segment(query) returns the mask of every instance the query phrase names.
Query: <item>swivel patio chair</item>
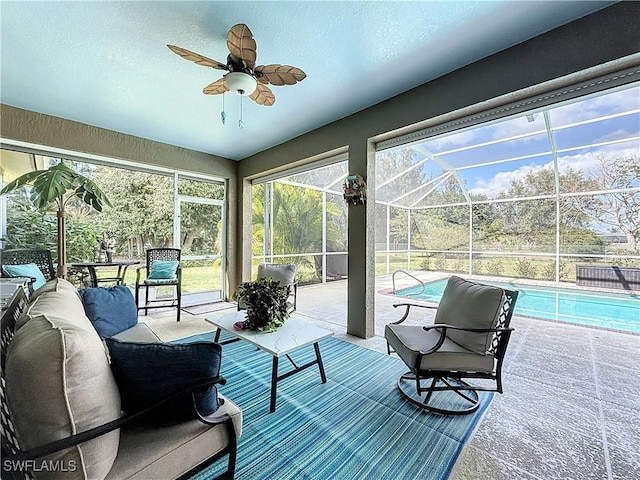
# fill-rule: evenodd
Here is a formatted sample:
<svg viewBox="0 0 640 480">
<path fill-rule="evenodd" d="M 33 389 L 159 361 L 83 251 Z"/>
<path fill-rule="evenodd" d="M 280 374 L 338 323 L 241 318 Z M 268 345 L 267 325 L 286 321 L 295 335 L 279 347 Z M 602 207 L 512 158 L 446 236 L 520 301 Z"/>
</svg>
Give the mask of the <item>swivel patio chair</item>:
<svg viewBox="0 0 640 480">
<path fill-rule="evenodd" d="M 28 287 L 31 293 L 45 282 L 56 278 L 56 271 L 53 265 L 52 257 L 50 251 L 46 249 L 34 249 L 22 248 L 16 249 L 0 250 L 0 271 L 2 277 L 21 277 L 28 278 Z M 37 274 L 39 269 L 41 275 Z"/>
<path fill-rule="evenodd" d="M 177 308 L 177 321 L 180 321 L 181 303 L 181 267 L 180 262 L 181 250 L 177 248 L 151 248 L 146 251 L 146 266 L 139 267 L 136 273 L 135 300 L 138 311 L 144 309 L 146 316 L 149 309 L 168 308 Z M 170 287 L 174 289 L 170 298 L 151 298 L 150 290 L 158 287 Z M 140 305 L 139 297 L 141 289 L 145 289 L 144 305 Z M 143 279 L 141 274 L 144 269 L 147 273 Z"/>
<path fill-rule="evenodd" d="M 385 334 L 389 354 L 397 353 L 410 370 L 401 375 L 398 381 L 398 388 L 403 396 L 418 407 L 441 414 L 465 414 L 475 412 L 480 407 L 478 391 L 494 391 L 502 394 L 502 364 L 510 336 L 513 329 L 509 326 L 519 292 L 476 283 L 452 275 L 448 282 L 438 307 L 406 303 L 394 305 L 406 307 L 404 315 L 399 321 L 386 325 Z M 428 326 L 401 325 L 407 319 L 412 308 L 437 308 L 434 323 Z M 468 379 L 483 379 L 491 382 L 467 384 Z"/>
<path fill-rule="evenodd" d="M 280 265 L 276 264 L 264 263 L 258 266 L 257 278 L 259 279 L 267 277 L 271 277 L 272 281 L 279 281 L 281 286 L 290 286 L 291 294 L 292 299 L 293 299 L 291 312 L 295 311 L 297 307 L 297 292 L 298 282 L 296 278 L 297 272 L 297 264 L 284 264 Z"/>
</svg>

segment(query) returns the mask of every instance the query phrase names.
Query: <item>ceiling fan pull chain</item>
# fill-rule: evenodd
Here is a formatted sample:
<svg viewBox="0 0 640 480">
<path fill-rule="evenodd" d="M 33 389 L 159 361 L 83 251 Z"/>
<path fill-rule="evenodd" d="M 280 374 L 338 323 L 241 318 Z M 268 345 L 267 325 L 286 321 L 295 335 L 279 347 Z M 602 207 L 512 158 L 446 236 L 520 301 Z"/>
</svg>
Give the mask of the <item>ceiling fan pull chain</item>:
<svg viewBox="0 0 640 480">
<path fill-rule="evenodd" d="M 225 96 L 223 92 L 222 97 L 222 104 L 221 119 L 222 125 L 225 125 L 226 123 L 225 103 Z"/>
<path fill-rule="evenodd" d="M 244 128 L 243 119 L 243 111 L 242 104 L 243 100 L 243 95 L 240 95 L 240 118 L 238 122 L 238 125 L 240 129 L 242 129 Z"/>
</svg>

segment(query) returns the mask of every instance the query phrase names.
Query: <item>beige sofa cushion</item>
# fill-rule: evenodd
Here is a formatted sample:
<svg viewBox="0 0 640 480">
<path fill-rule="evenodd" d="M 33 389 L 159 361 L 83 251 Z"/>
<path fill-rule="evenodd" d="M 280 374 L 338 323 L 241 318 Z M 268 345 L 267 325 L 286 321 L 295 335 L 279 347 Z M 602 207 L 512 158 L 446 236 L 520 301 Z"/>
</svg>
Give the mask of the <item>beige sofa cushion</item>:
<svg viewBox="0 0 640 480">
<path fill-rule="evenodd" d="M 57 287 L 38 295 L 21 320 L 21 324 L 7 350 L 6 371 L 6 387 L 7 401 L 19 443 L 24 450 L 81 432 L 120 417 L 120 397 L 100 338 L 85 315 L 79 298 L 73 289 L 68 289 L 63 281 L 57 281 Z M 42 471 L 36 474 L 36 478 L 51 479 L 63 476 L 64 480 L 104 478 L 111 468 L 118 451 L 119 431 L 115 431 L 80 445 L 52 455 L 47 459 L 63 461 L 71 470 L 63 473 Z"/>
<path fill-rule="evenodd" d="M 139 322 L 136 325 L 110 337 L 124 342 L 151 343 L 157 343 L 162 341 L 149 326 L 143 322 Z"/>
<path fill-rule="evenodd" d="M 224 448 L 228 443 L 226 429 L 220 425 L 212 426 L 204 424 L 198 420 L 161 425 L 156 422 L 138 424 L 122 429 L 119 454 L 106 480 L 127 479 L 144 480 L 177 478 Z M 242 432 L 242 411 L 232 402 L 220 395 L 224 402 L 212 417 L 221 417 L 227 414 L 232 418 L 236 436 L 240 436 Z"/>
<path fill-rule="evenodd" d="M 502 307 L 504 292 L 500 287 L 477 284 L 453 275 L 448 282 L 438 307 L 434 323 L 441 323 L 466 328 L 487 329 L 496 327 Z M 447 336 L 452 340 L 466 349 L 476 353 L 483 354 L 489 350 L 493 334 L 477 333 L 452 330 L 447 330 Z"/>
</svg>

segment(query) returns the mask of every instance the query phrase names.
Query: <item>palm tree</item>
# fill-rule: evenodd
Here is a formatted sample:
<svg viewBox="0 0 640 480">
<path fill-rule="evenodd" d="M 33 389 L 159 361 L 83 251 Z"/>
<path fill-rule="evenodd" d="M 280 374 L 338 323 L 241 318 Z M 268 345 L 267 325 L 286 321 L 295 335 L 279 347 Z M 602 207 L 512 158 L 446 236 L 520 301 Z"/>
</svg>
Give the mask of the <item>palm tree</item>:
<svg viewBox="0 0 640 480">
<path fill-rule="evenodd" d="M 71 199 L 77 198 L 100 213 L 104 205 L 111 206 L 109 200 L 96 184 L 90 179 L 75 171 L 61 161 L 45 170 L 38 170 L 26 173 L 8 184 L 0 191 L 0 196 L 7 194 L 17 189 L 31 185 L 30 194 L 31 200 L 38 209 L 45 210 L 51 203 L 57 207 L 57 228 L 58 232 L 57 243 L 57 276 L 64 278 L 66 274 L 66 237 L 65 226 L 66 206 Z"/>
</svg>

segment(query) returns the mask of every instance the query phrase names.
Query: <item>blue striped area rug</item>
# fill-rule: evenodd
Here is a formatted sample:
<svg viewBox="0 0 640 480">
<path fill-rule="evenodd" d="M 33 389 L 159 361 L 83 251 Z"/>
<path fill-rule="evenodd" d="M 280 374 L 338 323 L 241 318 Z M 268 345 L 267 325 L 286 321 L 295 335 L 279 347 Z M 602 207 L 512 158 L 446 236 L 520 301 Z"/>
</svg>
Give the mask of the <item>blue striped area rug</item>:
<svg viewBox="0 0 640 480">
<path fill-rule="evenodd" d="M 424 412 L 408 403 L 399 393 L 396 386 L 397 378 L 407 369 L 400 360 L 341 340 L 330 338 L 319 343 L 328 382 L 323 385 L 316 365 L 279 382 L 276 413 L 269 413 L 270 382 L 272 357 L 244 341 L 223 346 L 222 374 L 229 382 L 219 390 L 244 410 L 243 434 L 239 440 L 236 478 L 240 480 L 317 479 L 370 479 L 383 480 L 446 479 L 463 447 L 491 401 L 493 393 L 484 393 L 481 407 L 475 414 L 460 416 L 444 416 Z M 194 476 L 192 480 L 212 479 L 225 467 L 218 462 Z M 312 346 L 291 355 L 298 365 L 314 358 Z M 212 333 L 182 339 L 180 343 L 214 338 Z M 280 358 L 279 374 L 286 372 L 290 365 L 286 358 Z"/>
</svg>

